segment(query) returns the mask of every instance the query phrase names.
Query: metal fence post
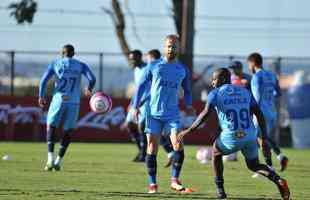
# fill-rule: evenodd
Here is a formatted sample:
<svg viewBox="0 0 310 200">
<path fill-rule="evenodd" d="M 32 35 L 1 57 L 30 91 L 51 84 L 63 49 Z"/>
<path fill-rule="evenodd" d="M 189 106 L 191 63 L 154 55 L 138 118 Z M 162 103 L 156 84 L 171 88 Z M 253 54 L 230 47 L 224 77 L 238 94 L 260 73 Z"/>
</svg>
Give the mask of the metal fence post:
<svg viewBox="0 0 310 200">
<path fill-rule="evenodd" d="M 10 75 L 10 95 L 13 96 L 14 96 L 14 87 L 15 71 L 15 52 L 13 51 L 10 52 L 11 62 L 11 66 L 10 70 L 11 68 Z"/>
<path fill-rule="evenodd" d="M 230 55 L 229 58 L 228 58 L 230 63 L 232 63 L 234 59 L 234 56 Z"/>
<path fill-rule="evenodd" d="M 99 53 L 99 88 L 101 92 L 103 89 L 103 53 Z"/>
<path fill-rule="evenodd" d="M 276 123 L 276 130 L 275 128 L 274 138 L 277 144 L 280 144 L 280 120 L 281 110 L 281 106 L 282 96 L 278 98 L 276 102 L 276 110 L 278 114 L 277 120 Z M 275 64 L 275 69 L 274 69 L 276 74 L 279 79 L 281 75 L 281 62 L 282 58 L 280 57 L 278 57 Z"/>
</svg>

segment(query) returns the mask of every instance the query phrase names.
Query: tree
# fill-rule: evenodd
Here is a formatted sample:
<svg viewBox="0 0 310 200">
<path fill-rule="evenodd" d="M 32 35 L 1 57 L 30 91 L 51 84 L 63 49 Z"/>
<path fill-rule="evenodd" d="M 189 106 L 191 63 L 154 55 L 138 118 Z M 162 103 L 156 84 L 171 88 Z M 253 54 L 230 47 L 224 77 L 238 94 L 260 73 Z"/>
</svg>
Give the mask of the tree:
<svg viewBox="0 0 310 200">
<path fill-rule="evenodd" d="M 18 24 L 24 24 L 25 22 L 30 23 L 34 22 L 33 21 L 34 15 L 36 13 L 37 9 L 37 2 L 33 0 L 22 0 L 20 1 L 15 3 L 11 3 L 8 7 L 8 8 L 13 11 L 10 12 L 10 16 L 13 16 L 16 20 Z"/>
<path fill-rule="evenodd" d="M 192 73 L 193 63 L 194 39 L 194 32 L 195 4 L 195 0 L 172 0 L 172 14 L 176 30 L 180 38 L 181 44 L 180 60 L 188 66 Z M 110 15 L 114 23 L 116 31 L 117 36 L 119 40 L 121 48 L 124 54 L 128 58 L 129 46 L 127 40 L 125 36 L 125 25 L 126 25 L 123 12 L 118 1 L 119 0 L 111 0 L 112 6 L 112 10 L 107 9 L 103 8 L 104 11 Z"/>
<path fill-rule="evenodd" d="M 177 32 L 180 37 L 181 43 L 181 50 L 180 57 L 181 61 L 185 63 L 190 69 L 192 72 L 193 62 L 194 36 L 194 28 L 195 6 L 195 0 L 172 0 L 172 8 L 173 18 Z M 120 4 L 118 0 L 111 0 L 112 9 L 108 9 L 103 7 L 104 12 L 106 12 L 111 18 L 115 27 L 116 35 L 119 41 L 120 46 L 123 53 L 128 60 L 128 54 L 130 51 L 130 49 L 125 33 L 126 24 L 123 10 L 121 8 Z M 14 16 L 18 24 L 31 23 L 33 22 L 33 17 L 37 10 L 37 2 L 34 0 L 20 0 L 19 2 L 10 4 L 8 8 L 12 10 L 10 14 L 12 16 Z"/>
<path fill-rule="evenodd" d="M 112 21 L 113 21 L 116 32 L 116 33 L 123 53 L 126 57 L 128 61 L 129 51 L 130 53 L 130 48 L 128 44 L 127 39 L 125 35 L 125 31 L 126 25 L 124 15 L 119 3 L 118 0 L 111 0 L 112 8 L 112 10 L 107 9 L 103 7 L 102 9 L 108 14 L 111 16 Z"/>
<path fill-rule="evenodd" d="M 180 60 L 184 63 L 189 67 L 190 71 L 192 71 L 193 66 L 193 62 L 194 40 L 194 35 L 195 29 L 194 31 L 195 5 L 195 0 L 172 0 L 173 7 L 172 9 L 173 13 L 173 17 L 176 29 L 181 41 L 181 45 Z"/>
</svg>

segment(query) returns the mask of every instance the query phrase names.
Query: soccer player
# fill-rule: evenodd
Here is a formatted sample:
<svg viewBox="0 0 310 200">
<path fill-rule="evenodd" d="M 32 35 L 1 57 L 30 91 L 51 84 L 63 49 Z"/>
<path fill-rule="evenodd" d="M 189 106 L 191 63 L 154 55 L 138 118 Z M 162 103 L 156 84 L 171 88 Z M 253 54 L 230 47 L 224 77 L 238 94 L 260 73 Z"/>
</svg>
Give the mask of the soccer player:
<svg viewBox="0 0 310 200">
<path fill-rule="evenodd" d="M 243 72 L 243 66 L 241 62 L 237 60 L 235 61 L 233 61 L 229 67 L 232 71 L 231 76 L 231 83 L 233 84 L 242 86 L 250 90 L 251 90 L 251 75 L 248 74 Z"/>
<path fill-rule="evenodd" d="M 138 153 L 134 159 L 132 160 L 135 162 L 144 162 L 145 160 L 147 144 L 146 140 L 146 136 L 144 133 L 143 129 L 145 119 L 145 115 L 146 111 L 145 102 L 141 103 L 140 107 L 142 112 L 139 116 L 138 122 L 134 119 L 132 111 L 133 111 L 131 107 L 132 107 L 133 98 L 132 98 L 128 111 L 125 123 L 125 126 L 130 135 L 136 143 L 136 144 L 138 148 Z M 144 72 L 144 68 L 146 67 L 146 63 L 143 62 L 142 56 L 142 52 L 139 50 L 134 50 L 129 53 L 129 62 L 134 71 L 134 76 L 135 90 Z"/>
<path fill-rule="evenodd" d="M 241 62 L 237 60 L 236 60 L 231 63 L 231 65 L 227 68 L 231 69 L 231 83 L 235 85 L 238 85 L 246 88 L 249 90 L 251 90 L 250 85 L 251 79 L 251 75 L 247 74 L 243 72 L 243 66 Z M 237 161 L 237 153 L 232 154 L 227 156 L 223 156 L 225 161 L 225 157 L 228 161 Z"/>
<path fill-rule="evenodd" d="M 38 102 L 40 107 L 46 106 L 47 102 L 45 98 L 45 91 L 48 80 L 54 77 L 55 79 L 55 86 L 52 100 L 50 104 L 47 116 L 47 138 L 48 154 L 47 163 L 45 167 L 45 171 L 51 171 L 53 168 L 58 171 L 61 169 L 62 161 L 71 140 L 71 134 L 76 127 L 76 123 L 79 115 L 80 99 L 81 94 L 80 87 L 82 74 L 88 79 L 89 83 L 88 87 L 84 91 L 86 96 L 91 96 L 91 92 L 95 85 L 96 79 L 89 67 L 85 63 L 73 58 L 75 54 L 74 48 L 71 44 L 67 44 L 62 49 L 61 54 L 62 58 L 57 59 L 50 63 L 40 82 L 39 94 L 39 98 Z M 54 162 L 54 156 L 55 132 L 62 122 L 63 128 L 63 135 L 60 142 L 60 148 L 57 157 Z"/>
<path fill-rule="evenodd" d="M 164 57 L 151 65 L 149 65 L 143 79 L 139 84 L 135 100 L 133 105 L 135 109 L 135 116 L 137 116 L 140 102 L 143 94 L 148 84 L 151 84 L 150 98 L 150 114 L 147 118 L 146 129 L 148 144 L 146 160 L 146 165 L 148 174 L 149 186 L 149 193 L 156 193 L 158 189 L 156 178 L 157 170 L 157 163 L 158 141 L 163 130 L 168 130 L 174 151 L 171 178 L 171 189 L 181 192 L 191 192 L 182 185 L 179 179 L 180 174 L 184 159 L 184 155 L 183 144 L 177 140 L 177 135 L 180 130 L 180 114 L 178 102 L 179 101 L 178 92 L 181 87 L 183 86 L 186 109 L 187 112 L 194 112 L 192 105 L 192 99 L 190 81 L 190 75 L 187 67 L 185 66 L 177 60 L 177 56 L 179 49 L 179 38 L 175 35 L 169 35 L 165 38 L 164 45 Z"/>
<path fill-rule="evenodd" d="M 229 70 L 226 68 L 220 68 L 213 73 L 212 84 L 215 89 L 210 92 L 208 96 L 206 105 L 204 109 L 200 114 L 191 127 L 181 132 L 178 136 L 178 140 L 181 141 L 185 135 L 190 133 L 195 130 L 205 121 L 206 121 L 212 112 L 216 112 L 218 116 L 220 126 L 222 131 L 214 143 L 213 148 L 213 166 L 215 174 L 215 182 L 217 189 L 217 195 L 219 199 L 223 199 L 227 198 L 224 188 L 223 165 L 222 155 L 227 155 L 239 151 L 244 155 L 247 166 L 249 169 L 266 177 L 277 185 L 283 199 L 285 200 L 289 200 L 290 194 L 287 181 L 281 178 L 272 170 L 266 165 L 259 163 L 258 152 L 257 138 L 254 125 L 251 119 L 251 113 L 255 114 L 262 131 L 262 140 L 261 144 L 265 157 L 268 150 L 268 146 L 266 143 L 266 125 L 263 115 L 254 99 L 249 91 L 242 87 L 231 84 L 231 77 Z"/>
<path fill-rule="evenodd" d="M 168 160 L 168 161 L 165 165 L 166 168 L 171 166 L 172 163 L 173 149 L 170 139 L 165 133 L 165 130 L 164 133 L 161 134 L 160 139 L 160 144 L 164 149 L 167 154 Z M 161 54 L 159 50 L 157 49 L 151 49 L 147 54 L 147 58 L 149 66 L 150 65 L 155 62 L 161 58 Z M 149 111 L 151 109 L 147 108 L 149 109 L 144 109 Z M 149 105 L 149 102 L 148 103 Z"/>
<path fill-rule="evenodd" d="M 251 90 L 254 97 L 259 106 L 262 111 L 267 124 L 267 132 L 268 142 L 270 146 L 273 150 L 277 157 L 280 162 L 281 168 L 280 170 L 283 171 L 287 168 L 288 158 L 282 154 L 280 149 L 277 145 L 272 138 L 272 134 L 275 130 L 276 123 L 277 119 L 276 100 L 281 94 L 280 88 L 276 76 L 272 72 L 268 71 L 263 68 L 263 60 L 262 56 L 258 53 L 253 53 L 249 55 L 247 60 L 248 62 L 249 69 L 253 74 L 251 82 Z M 266 163 L 272 168 L 272 161 L 271 156 L 266 158 Z M 259 131 L 259 128 L 256 129 Z"/>
</svg>

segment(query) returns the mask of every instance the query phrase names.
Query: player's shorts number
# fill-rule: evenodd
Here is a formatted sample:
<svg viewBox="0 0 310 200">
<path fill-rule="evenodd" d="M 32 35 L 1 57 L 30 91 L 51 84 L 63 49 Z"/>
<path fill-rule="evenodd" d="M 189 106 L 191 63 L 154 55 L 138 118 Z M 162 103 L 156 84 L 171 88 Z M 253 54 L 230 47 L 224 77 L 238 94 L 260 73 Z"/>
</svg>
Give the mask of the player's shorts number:
<svg viewBox="0 0 310 200">
<path fill-rule="evenodd" d="M 76 78 L 74 77 L 70 77 L 68 78 L 64 78 L 60 79 L 60 84 L 59 91 L 62 92 L 67 92 L 67 87 L 68 87 L 70 92 L 72 92 L 74 88 L 76 82 Z M 69 86 L 69 87 L 67 86 L 68 84 Z"/>
<path fill-rule="evenodd" d="M 232 123 L 231 131 L 232 130 L 238 130 L 239 128 L 245 129 L 249 128 L 250 124 L 250 122 L 249 113 L 247 109 L 243 108 L 241 110 L 240 108 L 239 114 L 236 110 L 232 109 L 227 110 L 226 115 L 227 116 L 229 117 L 229 121 L 233 122 Z M 240 124 L 240 127 L 239 126 Z"/>
</svg>

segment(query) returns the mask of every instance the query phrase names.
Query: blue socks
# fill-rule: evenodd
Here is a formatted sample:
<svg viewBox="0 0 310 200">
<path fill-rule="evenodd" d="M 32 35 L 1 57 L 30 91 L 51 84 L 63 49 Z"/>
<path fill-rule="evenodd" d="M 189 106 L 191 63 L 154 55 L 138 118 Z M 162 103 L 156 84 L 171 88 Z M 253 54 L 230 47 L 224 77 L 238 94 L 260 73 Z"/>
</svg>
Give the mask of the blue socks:
<svg viewBox="0 0 310 200">
<path fill-rule="evenodd" d="M 172 170 L 171 174 L 172 178 L 176 178 L 177 179 L 179 178 L 183 163 L 184 159 L 184 150 L 180 150 L 182 151 L 175 151 L 174 153 L 172 166 Z"/>
<path fill-rule="evenodd" d="M 145 158 L 147 149 L 147 138 L 145 133 L 140 133 L 140 152 L 142 157 Z"/>
<path fill-rule="evenodd" d="M 71 138 L 70 134 L 72 130 L 67 130 L 69 131 L 65 131 L 64 134 L 64 135 L 60 143 L 60 147 L 58 155 L 62 158 L 65 154 L 68 147 L 71 141 Z"/>
<path fill-rule="evenodd" d="M 157 160 L 156 155 L 152 154 L 147 154 L 146 157 L 146 163 L 148 175 L 149 184 L 156 184 L 156 180 L 157 166 Z"/>
<path fill-rule="evenodd" d="M 165 136 L 162 135 L 160 138 L 160 143 L 164 149 L 166 153 L 170 153 L 173 152 L 173 148 L 169 137 Z"/>
<path fill-rule="evenodd" d="M 48 152 L 52 153 L 54 152 L 55 140 L 55 134 L 56 128 L 52 127 L 51 127 L 49 128 L 48 128 L 46 137 L 48 149 Z"/>
</svg>

